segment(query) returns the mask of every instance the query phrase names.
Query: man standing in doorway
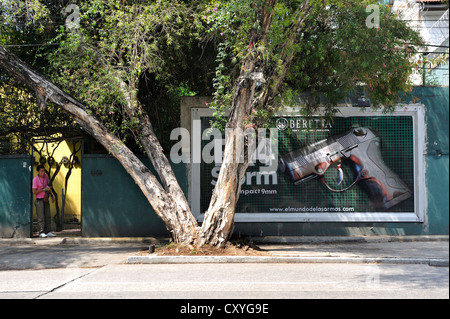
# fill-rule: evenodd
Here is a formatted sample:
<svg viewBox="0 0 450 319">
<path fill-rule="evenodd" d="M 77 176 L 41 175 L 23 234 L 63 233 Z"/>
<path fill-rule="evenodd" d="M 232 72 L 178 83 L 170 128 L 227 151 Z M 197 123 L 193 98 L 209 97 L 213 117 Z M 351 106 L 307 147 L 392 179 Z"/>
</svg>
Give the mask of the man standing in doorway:
<svg viewBox="0 0 450 319">
<path fill-rule="evenodd" d="M 33 179 L 32 184 L 32 191 L 36 196 L 35 204 L 39 229 L 39 237 L 43 238 L 50 237 L 55 237 L 56 235 L 51 232 L 51 215 L 50 210 L 49 197 L 51 197 L 53 203 L 55 201 L 51 192 L 51 186 L 48 186 L 49 178 L 45 170 L 44 166 L 38 165 L 37 167 L 38 175 Z"/>
</svg>

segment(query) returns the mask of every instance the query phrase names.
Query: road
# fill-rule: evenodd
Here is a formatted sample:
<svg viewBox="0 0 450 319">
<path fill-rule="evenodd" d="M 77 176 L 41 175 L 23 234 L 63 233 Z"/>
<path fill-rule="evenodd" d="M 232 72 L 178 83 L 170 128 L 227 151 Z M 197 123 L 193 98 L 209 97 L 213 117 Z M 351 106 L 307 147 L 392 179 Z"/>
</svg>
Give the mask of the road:
<svg viewBox="0 0 450 319">
<path fill-rule="evenodd" d="M 233 299 L 314 298 L 402 298 L 449 298 L 449 268 L 412 264 L 379 265 L 373 264 L 176 264 L 136 265 L 113 263 L 107 265 L 85 268 L 74 265 L 65 268 L 22 270 L 10 270 L 0 271 L 0 298 L 24 298 L 28 299 L 67 298 L 151 298 L 210 299 L 221 298 Z"/>
</svg>

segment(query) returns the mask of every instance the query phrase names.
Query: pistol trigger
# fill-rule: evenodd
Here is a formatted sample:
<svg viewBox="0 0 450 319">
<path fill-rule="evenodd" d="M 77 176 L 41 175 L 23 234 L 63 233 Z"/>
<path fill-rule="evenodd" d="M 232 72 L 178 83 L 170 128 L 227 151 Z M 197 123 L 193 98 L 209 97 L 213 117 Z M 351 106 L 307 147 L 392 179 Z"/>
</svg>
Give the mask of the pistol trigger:
<svg viewBox="0 0 450 319">
<path fill-rule="evenodd" d="M 338 164 L 337 166 L 338 174 L 338 178 L 337 185 L 340 185 L 342 182 L 344 178 L 344 174 L 342 168 L 341 169 L 341 164 Z"/>
</svg>

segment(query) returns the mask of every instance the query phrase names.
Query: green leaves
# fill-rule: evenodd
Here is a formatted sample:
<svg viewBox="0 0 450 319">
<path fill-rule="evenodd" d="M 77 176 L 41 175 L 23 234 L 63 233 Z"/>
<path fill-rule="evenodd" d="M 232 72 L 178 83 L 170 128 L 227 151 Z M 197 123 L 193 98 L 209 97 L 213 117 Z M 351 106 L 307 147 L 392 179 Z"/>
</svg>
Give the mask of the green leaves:
<svg viewBox="0 0 450 319">
<path fill-rule="evenodd" d="M 415 65 L 412 58 L 421 42 L 417 34 L 396 18 L 387 6 L 380 6 L 380 28 L 368 28 L 365 23 L 369 14 L 365 6 L 378 1 L 340 0 L 278 0 L 273 7 L 273 13 L 267 36 L 263 36 L 261 16 L 267 9 L 268 0 L 146 1 L 87 0 L 79 3 L 80 21 L 78 29 L 65 29 L 61 7 L 53 3 L 35 0 L 26 1 L 4 0 L 0 12 L 0 43 L 29 43 L 36 41 L 59 45 L 35 50 L 21 50 L 21 56 L 42 70 L 64 89 L 81 101 L 111 130 L 125 139 L 130 131 L 140 126 L 124 112 L 128 106 L 137 111 L 143 101 L 149 105 L 160 104 L 173 109 L 160 111 L 164 119 L 174 117 L 177 99 L 184 94 L 192 95 L 200 91 L 209 94 L 213 91 L 214 101 L 212 105 L 220 124 L 224 122 L 226 111 L 230 106 L 236 81 L 241 74 L 248 74 L 256 70 L 262 73 L 267 83 L 256 91 L 255 98 L 265 89 L 270 96 L 268 104 L 257 104 L 253 120 L 263 119 L 281 104 L 295 103 L 300 93 L 308 92 L 314 105 L 320 96 L 326 96 L 330 108 L 357 87 L 364 87 L 375 105 L 391 106 L 398 102 L 398 93 L 409 89 L 408 79 Z M 313 8 L 297 27 L 292 29 L 308 2 Z M 155 99 L 155 93 L 164 91 L 159 99 Z M 215 58 L 198 60 L 215 53 Z M 248 70 L 250 58 L 254 62 Z M 159 116 L 156 121 L 164 125 Z M 198 49 L 199 40 L 204 45 Z M 307 110 L 315 110 L 308 104 Z M 276 88 L 275 95 L 269 91 Z"/>
<path fill-rule="evenodd" d="M 380 19 L 380 28 L 373 28 L 367 25 L 367 20 L 372 12 L 365 7 L 378 1 L 341 0 L 311 1 L 313 9 L 295 34 L 292 43 L 288 41 L 293 32 L 291 28 L 305 1 L 278 1 L 275 5 L 267 43 L 257 42 L 252 49 L 248 47 L 253 35 L 260 33 L 259 14 L 263 8 L 264 1 L 214 1 L 204 11 L 208 13 L 204 16 L 208 29 L 206 41 L 218 41 L 216 76 L 214 80 L 215 100 L 213 106 L 218 114 L 229 105 L 235 80 L 248 53 L 261 60 L 265 77 L 269 79 L 284 76 L 283 67 L 286 61 L 282 57 L 283 51 L 285 56 L 294 55 L 278 99 L 274 97 L 273 102 L 289 103 L 289 99 L 305 92 L 310 92 L 312 104 L 316 103 L 319 95 L 327 97 L 327 106 L 331 108 L 357 88 L 361 86 L 365 87 L 374 106 L 388 109 L 399 102 L 399 94 L 410 89 L 409 77 L 414 67 L 414 55 L 421 41 L 418 35 L 392 13 L 387 5 L 379 5 Z M 316 109 L 309 104 L 308 111 Z"/>
<path fill-rule="evenodd" d="M 388 108 L 398 102 L 398 94 L 408 89 L 409 76 L 412 69 L 410 64 L 414 56 L 415 50 L 405 48 L 405 43 L 414 44 L 415 48 L 422 43 L 417 34 L 407 27 L 405 23 L 396 19 L 388 7 L 380 5 L 380 28 L 370 28 L 365 24 L 368 14 L 364 5 L 355 2 L 348 6 L 336 5 L 322 12 L 319 16 L 318 23 L 313 26 L 316 32 L 307 36 L 306 41 L 314 44 L 313 51 L 305 50 L 296 61 L 298 71 L 298 64 L 305 65 L 306 72 L 312 75 L 309 86 L 315 88 L 319 91 L 328 93 L 332 105 L 357 87 L 362 86 L 366 87 L 372 102 L 376 107 L 383 106 Z M 304 90 L 309 89 L 294 79 L 295 73 L 290 78 Z M 333 21 L 327 24 L 321 22 Z"/>
<path fill-rule="evenodd" d="M 114 133 L 125 139 L 132 130 L 139 129 L 139 122 L 129 116 L 140 108 L 138 92 L 142 76 L 152 74 L 158 82 L 168 82 L 175 72 L 178 63 L 182 62 L 186 50 L 197 37 L 196 23 L 197 19 L 191 8 L 186 6 L 183 1 L 138 1 L 91 0 L 83 2 L 80 6 L 80 28 L 73 30 L 63 29 L 58 38 L 61 47 L 48 58 L 53 67 L 53 76 L 54 80 L 79 99 Z"/>
</svg>

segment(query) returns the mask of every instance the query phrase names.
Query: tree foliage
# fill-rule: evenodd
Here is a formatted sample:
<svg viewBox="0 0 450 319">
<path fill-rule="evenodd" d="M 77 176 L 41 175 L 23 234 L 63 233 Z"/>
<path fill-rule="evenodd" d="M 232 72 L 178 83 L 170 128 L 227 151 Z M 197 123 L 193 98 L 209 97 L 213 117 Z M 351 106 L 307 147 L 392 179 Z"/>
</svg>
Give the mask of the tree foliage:
<svg viewBox="0 0 450 319">
<path fill-rule="evenodd" d="M 293 59 L 282 85 L 274 98 L 264 111 L 260 109 L 255 110 L 255 117 L 250 120 L 254 122 L 267 121 L 267 111 L 274 111 L 281 105 L 299 105 L 298 96 L 308 92 L 309 98 L 303 105 L 307 114 L 312 114 L 318 106 L 326 106 L 329 114 L 333 114 L 337 103 L 360 87 L 365 89 L 375 108 L 383 107 L 387 111 L 391 111 L 396 103 L 400 102 L 400 93 L 410 90 L 412 85 L 409 78 L 416 65 L 414 57 L 422 42 L 417 33 L 408 27 L 406 23 L 397 18 L 388 5 L 380 5 L 376 7 L 379 11 L 379 26 L 374 28 L 369 5 L 378 1 L 339 1 L 335 0 L 323 1 L 315 1 L 313 10 L 301 27 L 293 37 L 291 28 L 297 18 L 299 5 L 305 1 L 278 1 L 274 7 L 273 19 L 266 42 L 257 41 L 253 48 L 248 48 L 252 34 L 260 31 L 258 11 L 255 7 L 261 7 L 264 1 L 214 1 L 207 8 L 203 18 L 208 24 L 206 41 L 215 41 L 218 48 L 216 74 L 214 81 L 215 93 L 214 107 L 218 118 L 223 120 L 233 95 L 234 81 L 242 66 L 242 61 L 248 53 L 259 57 L 260 64 L 259 68 L 267 79 L 275 78 L 281 71 L 284 61 L 282 56 L 286 50 L 293 52 Z M 287 40 L 292 42 L 286 46 Z"/>
<path fill-rule="evenodd" d="M 10 49 L 28 63 L 48 76 L 62 88 L 82 102 L 91 114 L 95 115 L 115 134 L 125 141 L 133 143 L 130 132 L 140 124 L 139 118 L 124 113 L 127 106 L 145 111 L 150 117 L 168 153 L 170 131 L 179 125 L 179 101 L 181 96 L 207 92 L 210 81 L 204 66 L 210 64 L 204 57 L 210 57 L 210 49 L 202 50 L 198 45 L 202 25 L 197 18 L 196 6 L 188 1 L 130 1 L 96 0 L 80 2 L 73 8 L 74 1 L 29 1 L 3 0 L 0 44 L 13 45 Z"/>
<path fill-rule="evenodd" d="M 258 58 L 258 69 L 268 81 L 280 73 L 287 50 L 293 55 L 292 62 L 282 83 L 268 83 L 278 89 L 270 104 L 254 110 L 254 114 L 247 121 L 262 125 L 280 105 L 298 104 L 298 95 L 307 92 L 309 97 L 305 106 L 307 113 L 312 113 L 318 105 L 326 105 L 331 115 L 337 102 L 359 87 L 364 87 L 375 108 L 382 106 L 389 110 L 399 101 L 399 93 L 407 91 L 411 88 L 408 78 L 415 66 L 413 58 L 420 41 L 418 35 L 392 13 L 387 5 L 379 5 L 379 27 L 368 27 L 367 20 L 371 13 L 366 6 L 377 1 L 340 0 L 312 1 L 314 8 L 298 30 L 292 34 L 292 28 L 303 0 L 282 0 L 275 3 L 268 37 L 263 43 L 260 39 L 250 48 L 252 36 L 261 32 L 260 16 L 266 2 L 261 0 L 201 1 L 144 1 L 89 0 L 78 3 L 77 22 L 71 28 L 67 28 L 67 1 L 26 1 L 4 0 L 0 15 L 2 32 L 1 44 L 49 43 L 56 46 L 22 48 L 17 50 L 19 56 L 46 73 L 55 82 L 78 99 L 113 132 L 125 140 L 131 130 L 139 124 L 138 117 L 124 114 L 126 104 L 140 110 L 150 111 L 154 125 L 161 122 L 161 131 L 177 107 L 178 97 L 187 94 L 213 94 L 215 98 L 212 106 L 219 123 L 225 123 L 225 112 L 230 108 L 235 81 L 241 71 L 246 56 L 250 54 Z M 158 112 L 152 103 L 156 100 L 165 107 Z M 209 57 L 215 51 L 215 62 Z"/>
<path fill-rule="evenodd" d="M 143 111 L 142 104 L 138 97 L 138 92 L 143 79 L 148 76 L 174 92 L 176 85 L 168 85 L 177 73 L 177 67 L 186 69 L 185 52 L 191 49 L 192 43 L 199 37 L 195 27 L 196 18 L 191 8 L 181 1 L 137 1 L 121 2 L 110 0 L 84 1 L 79 7 L 80 16 L 78 26 L 70 31 L 62 27 L 58 38 L 59 48 L 49 57 L 54 69 L 53 79 L 86 105 L 89 111 L 105 123 L 109 130 L 123 138 L 141 123 L 138 117 L 128 112 L 130 109 Z"/>
<path fill-rule="evenodd" d="M 63 5 L 56 1 L 19 1 L 5 0 L 0 7 L 0 45 L 5 45 L 11 51 L 34 67 L 48 73 L 50 67 L 48 56 L 56 47 L 51 41 L 56 35 L 56 26 L 64 23 L 60 11 Z M 15 137 L 11 152 L 27 153 L 30 149 L 30 142 L 34 137 L 50 136 L 56 133 L 62 134 L 62 136 L 69 137 L 80 134 L 79 126 L 64 112 L 50 103 L 44 113 L 39 108 L 36 102 L 36 93 L 17 81 L 14 77 L 0 69 L 0 136 Z"/>
</svg>

